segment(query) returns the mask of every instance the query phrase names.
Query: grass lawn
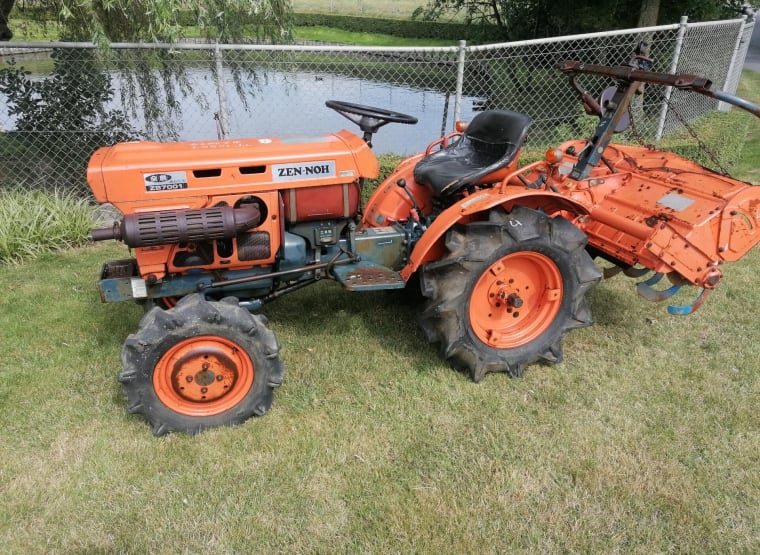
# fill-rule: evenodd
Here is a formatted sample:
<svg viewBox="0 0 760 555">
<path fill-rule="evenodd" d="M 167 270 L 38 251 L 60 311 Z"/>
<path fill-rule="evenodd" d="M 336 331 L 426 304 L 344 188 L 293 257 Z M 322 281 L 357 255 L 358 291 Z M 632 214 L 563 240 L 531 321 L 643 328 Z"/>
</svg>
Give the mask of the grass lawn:
<svg viewBox="0 0 760 555">
<path fill-rule="evenodd" d="M 143 419 L 128 415 L 116 380 L 121 344 L 142 316 L 137 305 L 101 305 L 94 287 L 102 260 L 126 256 L 126 248 L 111 244 L 47 255 L 20 266 L 0 266 L 0 343 L 4 348 L 0 366 L 0 543 L 5 553 L 556 553 L 756 553 L 760 548 L 760 413 L 760 326 L 757 316 L 760 305 L 760 249 L 724 268 L 725 280 L 701 309 L 690 317 L 676 317 L 634 295 L 634 281 L 621 277 L 604 282 L 589 295 L 596 325 L 567 334 L 563 364 L 531 367 L 521 380 L 491 374 L 479 385 L 447 367 L 415 326 L 417 307 L 395 293 L 349 293 L 328 282 L 288 295 L 265 310 L 282 345 L 287 377 L 270 413 L 236 428 L 218 429 L 192 437 L 177 434 L 155 439 Z M 757 160 L 760 144 L 752 142 L 744 158 Z M 740 168 L 746 177 L 758 166 Z"/>
<path fill-rule="evenodd" d="M 760 185 L 760 146 L 755 147 L 752 145 L 760 145 L 760 119 L 753 117 L 749 117 L 749 128 L 747 133 L 746 144 L 750 146 L 745 147 L 742 157 L 738 162 L 735 170 L 737 174 L 742 176 L 742 178 Z M 752 71 L 744 71 L 737 92 L 740 96 L 754 100 L 756 102 L 760 102 L 760 73 Z"/>
<path fill-rule="evenodd" d="M 361 46 L 385 46 L 408 47 L 447 46 L 456 46 L 459 41 L 438 41 L 430 39 L 413 39 L 380 34 L 343 31 L 338 29 L 318 26 L 311 26 L 307 27 L 295 27 L 294 32 L 296 41 L 318 41 L 328 43 L 337 43 Z"/>
<path fill-rule="evenodd" d="M 192 438 L 177 434 L 156 440 L 143 420 L 127 415 L 116 378 L 121 343 L 142 315 L 136 305 L 100 305 L 93 284 L 101 260 L 125 254 L 119 246 L 109 245 L 51 255 L 21 267 L 0 269 L 0 336 L 4 349 L 0 385 L 2 410 L 0 539 L 7 553 L 127 552 L 131 553 L 356 552 L 502 553 L 515 551 L 632 552 L 753 552 L 760 544 L 760 477 L 756 465 L 760 447 L 758 326 L 760 250 L 726 269 L 726 280 L 701 310 L 689 318 L 675 318 L 634 295 L 632 281 L 620 277 L 602 284 L 590 297 L 597 324 L 567 336 L 565 362 L 555 366 L 532 366 L 520 381 L 493 374 L 477 386 L 444 365 L 414 325 L 415 309 L 391 294 L 348 294 L 329 282 L 285 298 L 266 310 L 282 344 L 287 375 L 270 414 L 235 428 L 214 430 Z"/>
<path fill-rule="evenodd" d="M 358 0 L 291 0 L 294 12 L 305 12 L 347 15 L 359 15 L 372 17 L 409 18 L 417 8 L 426 4 L 426 0 L 394 0 L 390 1 L 382 0 L 378 1 Z"/>
</svg>

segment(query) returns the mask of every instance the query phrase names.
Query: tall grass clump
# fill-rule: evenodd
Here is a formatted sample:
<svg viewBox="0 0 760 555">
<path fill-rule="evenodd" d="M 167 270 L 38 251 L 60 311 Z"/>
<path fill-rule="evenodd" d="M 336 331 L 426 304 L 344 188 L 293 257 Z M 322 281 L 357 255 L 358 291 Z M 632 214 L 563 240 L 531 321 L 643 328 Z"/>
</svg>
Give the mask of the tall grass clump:
<svg viewBox="0 0 760 555">
<path fill-rule="evenodd" d="M 0 190 L 0 264 L 18 264 L 36 257 L 46 252 L 57 251 L 85 243 L 92 223 L 90 202 L 72 193 L 58 190 L 44 191 L 20 188 Z"/>
</svg>

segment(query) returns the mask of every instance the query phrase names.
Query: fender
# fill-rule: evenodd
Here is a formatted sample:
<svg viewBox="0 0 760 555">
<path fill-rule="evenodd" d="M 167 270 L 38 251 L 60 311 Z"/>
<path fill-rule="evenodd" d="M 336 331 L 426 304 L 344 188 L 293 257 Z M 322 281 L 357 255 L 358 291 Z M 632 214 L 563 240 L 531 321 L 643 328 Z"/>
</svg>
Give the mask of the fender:
<svg viewBox="0 0 760 555">
<path fill-rule="evenodd" d="M 445 255 L 446 249 L 444 242 L 445 233 L 454 225 L 482 219 L 485 213 L 494 207 L 501 206 L 508 210 L 517 205 L 540 209 L 549 214 L 555 214 L 562 211 L 566 211 L 576 215 L 589 215 L 586 206 L 553 191 L 527 189 L 523 186 L 515 185 L 500 185 L 493 188 L 479 191 L 455 203 L 440 214 L 425 232 L 415 246 L 410 256 L 408 264 L 401 270 L 401 276 L 407 282 L 421 265 L 429 261 L 439 259 Z"/>
</svg>

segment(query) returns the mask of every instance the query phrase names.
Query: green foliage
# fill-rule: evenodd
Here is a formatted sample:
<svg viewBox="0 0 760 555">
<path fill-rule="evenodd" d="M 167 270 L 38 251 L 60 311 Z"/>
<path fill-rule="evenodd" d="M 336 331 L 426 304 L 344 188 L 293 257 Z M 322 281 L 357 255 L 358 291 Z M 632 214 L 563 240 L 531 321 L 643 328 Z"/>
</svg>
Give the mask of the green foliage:
<svg viewBox="0 0 760 555">
<path fill-rule="evenodd" d="M 246 37 L 282 42 L 290 40 L 290 3 L 285 0 L 159 0 L 37 0 L 32 6 L 20 6 L 18 13 L 30 19 L 40 21 L 52 19 L 59 24 L 62 40 L 93 40 L 97 42 L 120 41 L 173 42 L 183 37 L 188 26 L 200 28 L 204 37 L 223 42 L 234 42 Z"/>
<path fill-rule="evenodd" d="M 375 183 L 378 184 L 385 180 L 396 168 L 403 158 L 400 156 L 391 154 L 389 155 L 383 155 L 378 157 L 380 169 L 380 174 Z"/>
<path fill-rule="evenodd" d="M 678 21 L 680 17 L 684 15 L 688 16 L 690 22 L 715 20 L 737 17 L 741 14 L 742 6 L 753 4 L 742 0 L 726 0 L 721 2 L 717 2 L 713 0 L 678 0 L 676 1 L 661 1 L 658 22 L 662 24 Z"/>
<path fill-rule="evenodd" d="M 173 42 L 181 38 L 192 23 L 194 31 L 207 38 L 221 42 L 242 42 L 251 38 L 264 39 L 273 42 L 286 42 L 290 40 L 290 3 L 286 0 L 224 0 L 113 0 L 91 1 L 69 0 L 40 0 L 30 14 L 44 19 L 52 11 L 58 23 L 62 40 L 93 40 L 99 43 L 114 41 L 139 42 Z M 174 52 L 158 49 L 140 49 L 135 51 L 129 61 L 121 60 L 116 62 L 122 80 L 121 99 L 133 115 L 139 113 L 144 116 L 148 133 L 160 139 L 176 139 L 176 131 L 172 122 L 181 110 L 178 96 L 192 94 L 192 87 L 184 67 L 176 63 L 179 56 Z M 242 91 L 243 81 L 239 71 L 234 71 L 233 76 L 238 92 Z M 105 48 L 93 56 L 106 58 L 111 54 Z M 72 102 L 74 98 L 61 95 L 60 102 Z M 213 68 L 214 62 L 210 54 L 206 61 Z M 88 107 L 94 107 L 95 102 L 84 99 Z M 18 85 L 22 79 L 16 78 L 13 84 Z M 105 145 L 110 141 L 99 141 Z"/>
<path fill-rule="evenodd" d="M 494 25 L 501 29 L 502 35 L 510 40 L 518 40 L 637 27 L 642 0 L 622 0 L 615 2 L 604 0 L 592 0 L 585 2 L 553 2 L 549 0 L 537 0 L 517 2 L 506 0 L 430 0 L 415 12 L 415 17 L 424 20 L 438 20 L 452 14 L 464 13 L 468 23 L 478 26 Z M 737 16 L 736 6 L 740 2 L 717 3 L 710 0 L 679 0 L 672 2 L 662 2 L 658 22 L 663 23 L 677 22 L 682 15 L 687 15 L 694 21 Z"/>
<path fill-rule="evenodd" d="M 599 118 L 595 116 L 588 116 L 579 109 L 579 115 L 572 122 L 561 124 L 553 128 L 553 138 L 549 146 L 553 145 L 557 145 L 566 141 L 575 139 L 591 137 L 595 129 L 599 122 Z"/>
<path fill-rule="evenodd" d="M 453 41 L 464 39 L 472 43 L 495 42 L 503 40 L 504 36 L 500 29 L 492 25 L 474 26 L 461 23 L 445 23 L 434 21 L 420 21 L 341 15 L 299 13 L 294 15 L 294 24 L 301 27 L 316 26 L 335 27 L 343 30 L 361 33 L 376 33 L 408 38 L 427 39 Z"/>
<path fill-rule="evenodd" d="M 753 117 L 747 114 L 743 114 L 748 121 L 747 128 L 747 133 L 739 162 L 733 171 L 739 178 L 760 184 L 760 118 Z M 739 95 L 756 103 L 760 101 L 760 73 L 752 71 L 744 70 L 738 91 Z"/>
<path fill-rule="evenodd" d="M 706 115 L 690 126 L 710 152 L 705 150 L 687 129 L 665 138 L 662 142 L 661 147 L 716 171 L 720 171 L 720 165 L 730 172 L 742 155 L 747 137 L 747 132 L 752 116 L 737 108 L 733 108 L 730 112 L 713 112 Z"/>
<path fill-rule="evenodd" d="M 49 78 L 34 81 L 28 77 L 32 74 L 17 66 L 12 60 L 7 67 L 0 71 L 0 90 L 8 99 L 8 113 L 16 118 L 16 129 L 21 132 L 43 131 L 53 134 L 69 133 L 73 130 L 92 132 L 99 141 L 111 139 L 111 142 L 127 140 L 133 136 L 127 119 L 120 110 L 109 110 L 104 106 L 113 99 L 114 93 L 109 76 L 102 72 L 91 72 L 92 56 L 89 50 L 55 49 L 50 53 L 55 65 Z"/>
<path fill-rule="evenodd" d="M 35 190 L 15 188 L 11 189 L 0 189 L 0 264 L 17 264 L 27 261 L 44 253 L 66 249 L 85 242 L 92 224 L 92 209 L 88 202 L 71 192 L 64 192 L 57 190 L 50 192 Z"/>
<path fill-rule="evenodd" d="M 45 185 L 49 187 L 62 185 L 81 186 L 88 157 L 100 146 L 133 139 L 138 136 L 121 110 L 107 109 L 107 104 L 113 99 L 114 93 L 109 76 L 104 72 L 94 69 L 93 52 L 88 50 L 54 49 L 51 54 L 54 64 L 53 70 L 48 78 L 31 80 L 29 72 L 11 62 L 0 71 L 0 91 L 7 97 L 8 113 L 16 118 L 16 130 L 0 143 L 0 148 L 23 152 L 30 157 L 29 163 L 39 164 L 38 155 L 48 160 L 66 161 L 72 170 L 70 175 L 47 176 Z M 18 179 L 14 172 L 3 175 L 2 181 Z M 21 162 L 14 157 L 6 160 L 15 165 Z"/>
</svg>

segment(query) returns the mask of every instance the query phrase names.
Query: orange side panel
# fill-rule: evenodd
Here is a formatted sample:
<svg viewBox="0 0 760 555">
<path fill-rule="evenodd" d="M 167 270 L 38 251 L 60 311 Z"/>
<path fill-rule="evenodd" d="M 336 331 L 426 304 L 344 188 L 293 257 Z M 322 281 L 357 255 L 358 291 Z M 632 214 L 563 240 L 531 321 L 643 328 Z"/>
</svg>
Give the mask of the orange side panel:
<svg viewBox="0 0 760 555">
<path fill-rule="evenodd" d="M 99 149 L 91 158 L 86 177 L 98 202 L 111 202 L 124 212 L 136 206 L 129 203 L 146 202 L 144 206 L 181 206 L 187 197 L 203 198 L 226 194 L 230 195 L 255 194 L 259 192 L 292 188 L 295 182 L 299 187 L 316 187 L 356 182 L 359 178 L 375 178 L 379 172 L 377 160 L 367 144 L 355 134 L 343 130 L 337 133 L 307 138 L 282 139 L 270 138 L 170 143 L 144 142 L 123 143 Z"/>
<path fill-rule="evenodd" d="M 407 191 L 413 196 L 418 207 L 424 214 L 429 214 L 432 210 L 432 195 L 431 190 L 415 182 L 413 176 L 414 165 L 424 156 L 421 154 L 404 160 L 374 192 L 367 203 L 365 208 L 363 225 L 367 227 L 382 227 L 394 222 L 408 220 L 411 215 L 413 204 L 408 194 L 397 184 L 400 179 L 404 179 Z"/>
</svg>

